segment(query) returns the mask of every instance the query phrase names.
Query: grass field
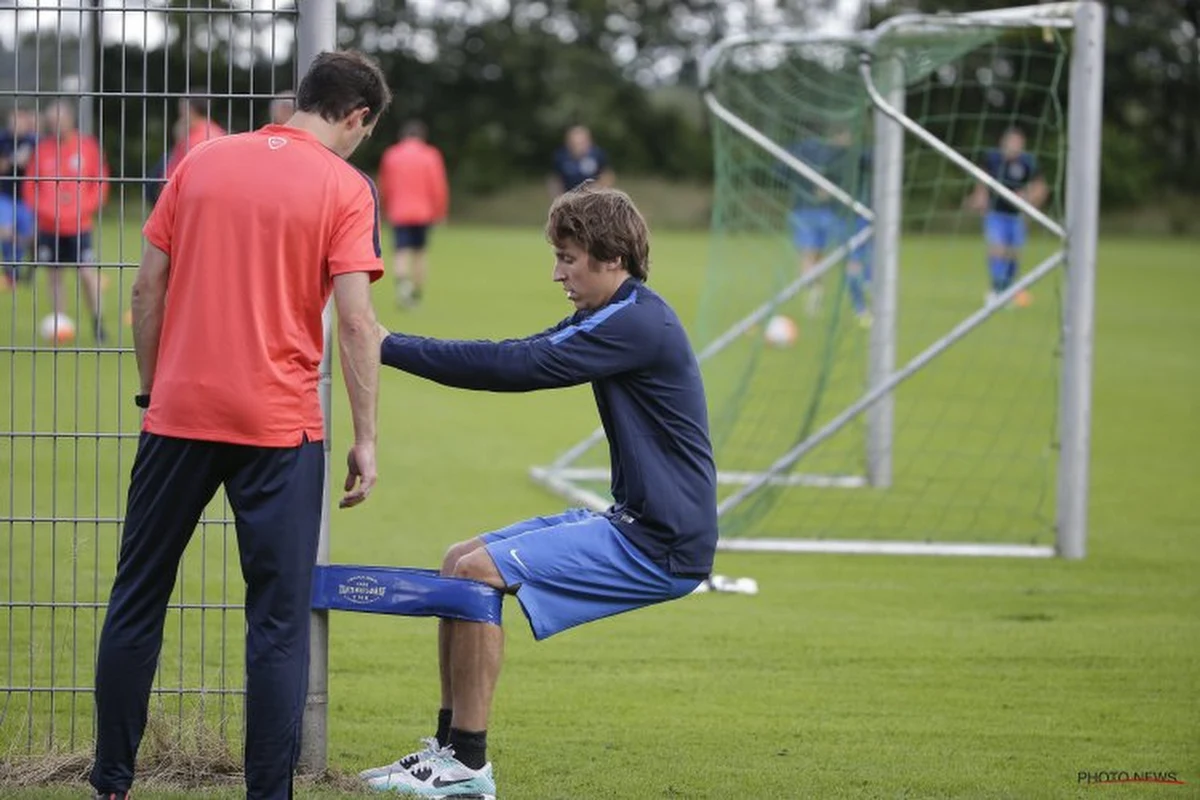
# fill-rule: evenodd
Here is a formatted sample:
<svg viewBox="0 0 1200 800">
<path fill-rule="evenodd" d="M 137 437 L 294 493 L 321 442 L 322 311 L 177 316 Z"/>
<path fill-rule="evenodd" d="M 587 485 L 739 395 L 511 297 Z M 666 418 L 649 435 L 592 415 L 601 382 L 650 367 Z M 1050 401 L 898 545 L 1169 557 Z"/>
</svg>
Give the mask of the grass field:
<svg viewBox="0 0 1200 800">
<path fill-rule="evenodd" d="M 1063 798 L 1103 791 L 1131 797 L 1200 797 L 1200 516 L 1193 498 L 1197 468 L 1200 319 L 1193 308 L 1200 289 L 1195 242 L 1109 239 L 1101 245 L 1097 321 L 1090 551 L 1084 562 L 719 555 L 717 572 L 757 578 L 758 596 L 704 595 L 594 624 L 536 645 L 510 600 L 507 656 L 489 739 L 504 800 L 581 798 Z M 529 482 L 527 468 L 551 458 L 593 427 L 596 418 L 588 388 L 513 397 L 455 392 L 390 372 L 382 378 L 380 488 L 364 507 L 333 513 L 334 562 L 433 565 L 449 543 L 509 521 L 561 508 L 560 501 Z M 49 514 L 93 520 L 117 515 L 133 449 L 130 440 L 35 440 L 0 434 L 0 467 L 12 476 L 0 499 L 1 599 L 100 601 L 107 590 L 117 533 L 116 524 L 23 522 Z M 433 622 L 342 613 L 332 620 L 329 756 L 333 769 L 348 772 L 390 760 L 431 732 L 436 702 Z M 549 279 L 550 253 L 535 230 L 447 228 L 434 236 L 434 273 L 426 306 L 408 315 L 393 310 L 389 284 L 377 285 L 377 308 L 389 327 L 433 335 L 504 337 L 540 329 L 568 311 Z M 131 356 L 17 351 L 32 344 L 33 300 L 26 289 L 0 301 L 0 371 L 10 388 L 0 392 L 0 424 L 8 431 L 136 431 Z M 47 681 L 88 687 L 96 611 L 0 611 L 0 637 L 17 656 L 0 665 L 5 686 Z M 238 677 L 237 612 L 214 610 L 203 636 L 179 636 L 180 622 L 169 626 L 167 679 L 215 686 L 222 659 Z M 704 236 L 663 233 L 655 239 L 653 284 L 693 320 L 709 253 Z M 220 526 L 208 530 L 180 597 L 220 602 L 227 553 Z M 87 746 L 89 702 L 82 695 L 75 708 L 35 703 L 35 751 L 55 719 L 59 738 L 76 719 L 76 746 Z M 12 695 L 0 708 L 0 747 L 18 770 L 29 741 L 25 696 Z M 1079 772 L 1173 770 L 1186 785 L 1085 787 Z M 0 783 L 0 798 L 55 800 L 80 797 L 82 785 L 20 789 Z M 236 788 L 182 793 L 145 786 L 138 800 L 240 797 Z M 348 431 L 344 392 L 336 388 L 334 459 L 339 469 Z M 355 794 L 310 787 L 300 797 L 351 797 Z M 131 244 L 119 256 L 111 234 L 105 258 L 130 260 Z"/>
</svg>

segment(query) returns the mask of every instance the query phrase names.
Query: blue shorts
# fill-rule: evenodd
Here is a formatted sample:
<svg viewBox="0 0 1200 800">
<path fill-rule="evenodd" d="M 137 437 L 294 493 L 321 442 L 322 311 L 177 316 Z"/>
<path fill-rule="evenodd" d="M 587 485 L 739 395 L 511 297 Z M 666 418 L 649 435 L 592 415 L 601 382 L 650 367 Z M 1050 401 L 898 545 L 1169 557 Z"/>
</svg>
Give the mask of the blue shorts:
<svg viewBox="0 0 1200 800">
<path fill-rule="evenodd" d="M 405 249 L 424 250 L 427 245 L 429 230 L 429 225 L 395 225 L 393 229 L 395 250 Z"/>
<path fill-rule="evenodd" d="M 605 516 L 581 508 L 557 515 L 530 519 L 481 536 L 506 585 L 519 587 L 516 594 L 535 637 L 538 641 L 580 624 L 685 596 L 699 586 L 700 579 L 674 577 L 641 553 Z"/>
<path fill-rule="evenodd" d="M 984 218 L 984 232 L 988 245 L 1009 248 L 1021 248 L 1026 242 L 1026 227 L 1023 215 L 992 211 L 988 211 Z"/>
<path fill-rule="evenodd" d="M 37 238 L 37 258 L 40 263 L 57 266 L 70 267 L 89 266 L 95 262 L 91 231 L 71 235 L 59 235 L 40 233 Z"/>
<path fill-rule="evenodd" d="M 790 212 L 789 219 L 794 245 L 798 250 L 813 251 L 821 251 L 839 240 L 842 224 L 832 207 L 818 207 L 816 208 L 799 208 Z"/>
</svg>

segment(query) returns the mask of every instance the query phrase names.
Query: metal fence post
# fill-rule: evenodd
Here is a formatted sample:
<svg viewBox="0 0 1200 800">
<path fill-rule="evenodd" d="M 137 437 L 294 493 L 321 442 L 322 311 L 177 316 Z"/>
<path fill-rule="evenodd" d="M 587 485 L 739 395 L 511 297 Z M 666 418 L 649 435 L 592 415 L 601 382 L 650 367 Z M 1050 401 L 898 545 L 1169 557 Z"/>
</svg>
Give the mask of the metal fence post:
<svg viewBox="0 0 1200 800">
<path fill-rule="evenodd" d="M 311 616 L 309 681 L 304 710 L 299 765 L 301 772 L 322 773 L 327 767 L 328 612 L 313 610 Z M 298 3 L 296 70 L 298 80 L 320 52 L 336 49 L 337 0 L 304 0 Z M 331 498 L 332 397 L 331 388 L 332 317 L 331 306 L 327 305 L 323 313 L 324 333 L 324 349 L 320 369 L 319 390 L 324 419 L 325 470 L 321 528 L 317 559 L 319 565 L 328 564 Z"/>
</svg>

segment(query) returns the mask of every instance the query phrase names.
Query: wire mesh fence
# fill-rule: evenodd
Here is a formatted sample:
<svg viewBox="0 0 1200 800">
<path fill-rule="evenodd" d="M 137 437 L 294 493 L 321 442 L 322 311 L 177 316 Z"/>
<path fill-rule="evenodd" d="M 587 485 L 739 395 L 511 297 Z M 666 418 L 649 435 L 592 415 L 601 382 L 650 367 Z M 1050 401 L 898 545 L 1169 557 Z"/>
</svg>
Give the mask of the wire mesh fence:
<svg viewBox="0 0 1200 800">
<path fill-rule="evenodd" d="M 129 295 L 142 247 L 141 228 L 164 181 L 187 149 L 212 136 L 249 130 L 285 114 L 296 71 L 296 32 L 303 12 L 290 0 L 227 2 L 22 2 L 0 12 L 0 376 L 0 468 L 8 475 L 0 497 L 0 756 L 70 751 L 88 747 L 94 735 L 92 692 L 94 655 L 117 557 L 128 476 L 136 449 L 141 416 L 132 401 L 139 387 L 128 312 Z M 217 738 L 229 745 L 240 741 L 243 645 L 242 584 L 230 511 L 220 494 L 206 511 L 184 558 L 171 603 L 151 708 L 161 739 L 184 746 Z"/>
</svg>

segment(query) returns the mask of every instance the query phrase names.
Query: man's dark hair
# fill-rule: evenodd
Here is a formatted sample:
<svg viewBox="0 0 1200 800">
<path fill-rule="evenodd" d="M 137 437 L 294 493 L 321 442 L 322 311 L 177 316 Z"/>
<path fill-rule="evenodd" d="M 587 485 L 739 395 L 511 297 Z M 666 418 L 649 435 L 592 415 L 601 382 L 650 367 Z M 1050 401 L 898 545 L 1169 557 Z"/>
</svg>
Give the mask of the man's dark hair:
<svg viewBox="0 0 1200 800">
<path fill-rule="evenodd" d="M 391 93 L 382 70 L 374 60 L 357 51 L 336 51 L 319 54 L 302 79 L 296 94 L 296 108 L 303 112 L 315 114 L 332 123 L 340 122 L 356 110 L 365 107 L 369 110 L 363 124 L 372 124 L 391 102 Z"/>
<path fill-rule="evenodd" d="M 421 120 L 413 119 L 405 122 L 401 129 L 401 135 L 406 138 L 413 137 L 426 141 L 428 133 L 426 125 Z"/>
<path fill-rule="evenodd" d="M 591 181 L 558 197 L 551 206 L 546 227 L 546 235 L 551 244 L 559 248 L 569 240 L 576 243 L 593 259 L 599 261 L 619 260 L 631 276 L 641 281 L 646 281 L 650 269 L 648 228 L 643 217 L 627 194 L 616 189 L 597 187 Z"/>
</svg>

